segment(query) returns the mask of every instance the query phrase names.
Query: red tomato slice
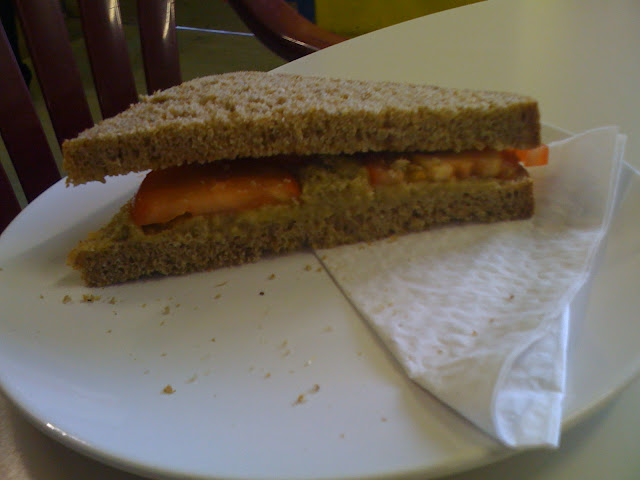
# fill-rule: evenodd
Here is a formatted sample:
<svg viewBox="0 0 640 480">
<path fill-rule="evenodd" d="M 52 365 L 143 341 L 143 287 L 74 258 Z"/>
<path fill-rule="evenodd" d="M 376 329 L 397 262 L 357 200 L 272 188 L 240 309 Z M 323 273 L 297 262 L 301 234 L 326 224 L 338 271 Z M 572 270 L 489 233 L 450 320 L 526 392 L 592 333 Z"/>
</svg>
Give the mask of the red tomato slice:
<svg viewBox="0 0 640 480">
<path fill-rule="evenodd" d="M 221 165 L 212 164 L 204 165 L 187 165 L 150 172 L 143 181 L 132 203 L 131 215 L 135 225 L 146 225 L 167 222 L 186 213 L 194 215 L 213 213 L 235 212 L 259 207 L 263 205 L 283 203 L 291 201 L 300 195 L 300 188 L 297 181 L 289 172 L 282 168 L 260 166 L 251 169 L 239 163 L 226 169 Z"/>
<path fill-rule="evenodd" d="M 521 163 L 527 167 L 540 166 L 547 165 L 549 160 L 549 149 L 547 145 L 539 145 L 541 146 L 526 150 L 510 149 L 504 150 L 503 153 L 505 159 Z"/>
</svg>

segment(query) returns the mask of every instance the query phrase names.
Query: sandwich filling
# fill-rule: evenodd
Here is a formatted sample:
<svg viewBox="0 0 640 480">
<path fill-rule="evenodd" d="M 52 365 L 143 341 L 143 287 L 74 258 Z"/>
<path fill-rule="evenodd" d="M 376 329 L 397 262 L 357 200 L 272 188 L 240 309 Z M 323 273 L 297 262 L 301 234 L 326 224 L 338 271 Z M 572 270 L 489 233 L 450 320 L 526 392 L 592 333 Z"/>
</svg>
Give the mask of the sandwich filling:
<svg viewBox="0 0 640 480">
<path fill-rule="evenodd" d="M 300 183 L 300 165 L 309 162 L 301 157 L 277 157 L 269 159 L 238 160 L 230 162 L 216 162 L 208 164 L 191 164 L 152 171 L 145 177 L 130 206 L 131 221 L 138 226 L 161 225 L 183 216 L 219 214 L 232 214 L 269 205 L 277 205 L 300 202 L 302 190 Z M 377 153 L 362 154 L 355 157 L 356 162 L 366 174 L 367 181 L 372 190 L 408 183 L 429 182 L 451 183 L 471 178 L 510 180 L 522 173 L 519 163 L 528 166 L 547 164 L 548 150 L 545 145 L 531 150 L 473 151 L 458 153 L 421 153 L 399 154 Z"/>
<path fill-rule="evenodd" d="M 87 286 L 102 286 L 152 275 L 175 275 L 252 262 L 264 257 L 309 248 L 327 248 L 424 230 L 441 225 L 475 222 L 492 222 L 530 218 L 534 205 L 531 179 L 515 152 L 485 152 L 486 156 L 477 154 L 446 155 L 404 154 L 322 155 L 308 157 L 276 157 L 248 160 L 215 161 L 210 164 L 174 167 L 149 173 L 134 198 L 120 209 L 109 223 L 80 243 L 69 255 L 69 263 L 81 271 Z"/>
</svg>

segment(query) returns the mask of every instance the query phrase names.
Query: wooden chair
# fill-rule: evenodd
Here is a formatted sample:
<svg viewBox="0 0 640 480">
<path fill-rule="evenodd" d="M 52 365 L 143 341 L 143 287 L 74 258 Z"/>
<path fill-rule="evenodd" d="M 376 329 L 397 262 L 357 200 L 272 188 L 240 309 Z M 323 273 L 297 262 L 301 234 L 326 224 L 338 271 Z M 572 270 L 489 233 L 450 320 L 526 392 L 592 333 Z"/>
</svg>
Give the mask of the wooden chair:
<svg viewBox="0 0 640 480">
<path fill-rule="evenodd" d="M 286 60 L 293 60 L 340 42 L 345 40 L 345 38 L 321 28 L 309 21 L 283 0 L 226 0 L 247 26 L 262 43 L 275 53 Z"/>
<path fill-rule="evenodd" d="M 79 72 L 73 56 L 70 41 L 59 0 L 14 0 L 15 7 L 58 144 L 91 126 L 93 122 Z M 31 201 L 60 178 L 60 173 L 5 33 L 0 30 L 0 70 L 3 74 L 0 92 L 0 132 L 27 202 Z M 136 89 L 119 9 L 112 0 L 78 0 L 85 42 L 102 116 L 106 118 L 118 113 L 137 101 Z M 324 31 L 305 19 L 282 0 L 229 0 L 232 6 L 258 38 L 276 53 L 286 59 L 297 58 L 342 40 L 339 36 Z M 176 31 L 174 0 L 138 0 L 138 20 L 147 93 L 179 84 L 181 80 Z M 0 169 L 0 233 L 22 209 L 4 169 Z"/>
</svg>

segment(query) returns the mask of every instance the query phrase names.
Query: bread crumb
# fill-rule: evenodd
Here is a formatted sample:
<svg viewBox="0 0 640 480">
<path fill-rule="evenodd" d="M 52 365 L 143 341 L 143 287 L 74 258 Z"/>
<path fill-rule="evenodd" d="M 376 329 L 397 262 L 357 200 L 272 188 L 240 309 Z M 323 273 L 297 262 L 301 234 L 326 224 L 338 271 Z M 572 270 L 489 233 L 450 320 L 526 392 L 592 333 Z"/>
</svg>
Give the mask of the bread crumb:
<svg viewBox="0 0 640 480">
<path fill-rule="evenodd" d="M 269 372 L 267 372 L 264 377 L 266 379 L 267 379 L 271 377 L 271 373 Z"/>
<path fill-rule="evenodd" d="M 169 384 L 167 384 L 162 391 L 162 393 L 167 394 L 171 394 L 175 393 L 176 390 Z"/>
<path fill-rule="evenodd" d="M 145 303 L 141 305 L 142 308 L 146 308 L 147 304 Z"/>
<path fill-rule="evenodd" d="M 92 303 L 101 299 L 101 296 L 97 296 L 92 294 L 83 294 L 82 298 L 82 302 L 87 303 Z"/>
<path fill-rule="evenodd" d="M 272 280 L 276 278 L 275 274 L 273 272 L 268 278 L 268 280 Z"/>
<path fill-rule="evenodd" d="M 165 306 L 162 312 L 163 315 L 168 315 L 170 312 L 170 308 L 169 306 Z"/>
<path fill-rule="evenodd" d="M 313 267 L 310 265 L 306 265 L 304 268 L 305 271 L 311 271 Z"/>
<path fill-rule="evenodd" d="M 198 377 L 197 373 L 194 373 L 190 378 L 185 381 L 185 383 L 190 384 L 190 383 L 194 383 L 197 379 Z"/>
<path fill-rule="evenodd" d="M 219 287 L 225 286 L 228 282 L 229 281 L 225 281 L 215 285 L 214 288 Z"/>
<path fill-rule="evenodd" d="M 259 294 L 260 296 L 264 296 L 265 292 L 264 291 L 260 291 Z"/>
<path fill-rule="evenodd" d="M 304 394 L 300 394 L 297 398 L 293 404 L 294 406 L 302 404 L 306 402 L 306 398 Z"/>
<path fill-rule="evenodd" d="M 216 299 L 216 300 L 220 298 L 221 298 L 221 294 L 219 293 L 215 295 L 214 299 Z"/>
<path fill-rule="evenodd" d="M 214 337 L 215 338 L 211 338 L 211 342 L 216 342 L 216 338 Z"/>
<path fill-rule="evenodd" d="M 514 299 L 515 298 L 514 294 L 511 294 L 508 298 L 507 300 L 510 301 Z"/>
<path fill-rule="evenodd" d="M 318 267 L 316 270 L 316 272 L 322 272 L 323 270 L 323 268 L 322 267 Z"/>
<path fill-rule="evenodd" d="M 112 333 L 112 329 L 110 329 L 105 332 L 109 334 Z"/>
<path fill-rule="evenodd" d="M 387 422 L 387 418 L 385 417 L 381 417 L 381 422 Z"/>
<path fill-rule="evenodd" d="M 166 357 L 167 355 L 167 353 L 163 352 L 161 355 L 161 357 Z"/>
<path fill-rule="evenodd" d="M 116 301 L 115 297 L 111 297 L 107 303 L 111 304 L 115 304 L 116 302 Z"/>
<path fill-rule="evenodd" d="M 319 384 L 313 384 L 315 385 L 311 388 L 310 393 L 315 393 L 319 392 L 320 388 Z"/>
<path fill-rule="evenodd" d="M 42 294 L 40 294 L 39 297 L 40 299 L 44 299 L 44 295 Z"/>
<path fill-rule="evenodd" d="M 474 336 L 474 337 L 478 335 L 476 330 L 473 330 L 472 332 L 472 336 Z"/>
<path fill-rule="evenodd" d="M 69 295 L 65 295 L 62 300 L 62 303 L 65 304 L 72 303 L 72 300 L 70 296 Z"/>
</svg>

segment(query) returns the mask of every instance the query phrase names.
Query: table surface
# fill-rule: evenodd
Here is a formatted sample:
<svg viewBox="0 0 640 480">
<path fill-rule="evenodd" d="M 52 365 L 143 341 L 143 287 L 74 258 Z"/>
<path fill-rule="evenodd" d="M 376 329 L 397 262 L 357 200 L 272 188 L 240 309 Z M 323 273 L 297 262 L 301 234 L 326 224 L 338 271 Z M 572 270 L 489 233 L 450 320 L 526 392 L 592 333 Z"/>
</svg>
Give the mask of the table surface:
<svg viewBox="0 0 640 480">
<path fill-rule="evenodd" d="M 285 65 L 281 71 L 332 76 L 410 81 L 456 87 L 514 91 L 531 95 L 539 100 L 543 122 L 574 132 L 604 125 L 619 125 L 628 138 L 626 161 L 640 169 L 640 96 L 636 93 L 640 80 L 640 2 L 633 0 L 604 2 L 593 0 L 554 1 L 548 0 L 490 0 L 413 20 L 362 36 Z M 526 452 L 498 463 L 449 477 L 458 480 L 499 479 L 631 479 L 640 476 L 640 457 L 636 454 L 640 440 L 640 380 L 636 379 L 608 405 L 565 433 L 559 450 Z M 0 478 L 9 480 L 108 479 L 134 480 L 140 477 L 119 471 L 77 454 L 42 434 L 0 396 L 0 451 L 5 459 L 0 464 Z"/>
</svg>

